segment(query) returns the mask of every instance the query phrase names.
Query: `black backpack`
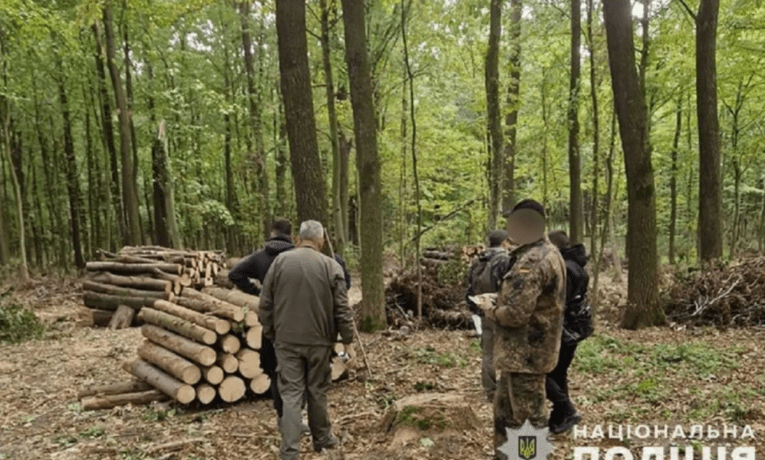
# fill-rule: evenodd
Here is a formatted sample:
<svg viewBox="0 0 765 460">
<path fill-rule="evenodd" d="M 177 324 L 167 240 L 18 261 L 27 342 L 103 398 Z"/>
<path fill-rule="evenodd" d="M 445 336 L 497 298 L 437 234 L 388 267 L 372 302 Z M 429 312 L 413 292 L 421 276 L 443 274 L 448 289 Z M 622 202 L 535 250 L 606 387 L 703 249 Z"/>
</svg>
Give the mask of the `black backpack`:
<svg viewBox="0 0 765 460">
<path fill-rule="evenodd" d="M 592 311 L 585 294 L 574 299 L 570 302 L 567 302 L 566 308 L 564 313 L 563 336 L 563 344 L 572 345 L 584 340 L 592 335 L 594 331 L 592 316 Z"/>
</svg>

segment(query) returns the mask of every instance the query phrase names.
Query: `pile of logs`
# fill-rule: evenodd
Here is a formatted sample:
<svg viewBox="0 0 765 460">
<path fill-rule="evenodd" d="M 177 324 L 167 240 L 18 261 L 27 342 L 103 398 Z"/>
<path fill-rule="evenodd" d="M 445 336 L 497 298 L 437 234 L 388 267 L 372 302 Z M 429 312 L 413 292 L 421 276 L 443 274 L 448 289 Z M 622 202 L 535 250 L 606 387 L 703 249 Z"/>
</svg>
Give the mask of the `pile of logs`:
<svg viewBox="0 0 765 460">
<path fill-rule="evenodd" d="M 142 325 L 143 342 L 137 350 L 137 357 L 125 363 L 123 368 L 138 380 L 126 384 L 92 387 L 80 393 L 82 409 L 101 409 L 129 403 L 142 404 L 168 398 L 183 404 L 195 402 L 206 405 L 216 400 L 231 403 L 243 399 L 246 394 L 263 395 L 269 391 L 271 380 L 261 367 L 262 327 L 259 321 L 259 298 L 240 291 L 217 286 L 199 287 L 199 280 L 214 279 L 217 264 L 209 253 L 159 251 L 155 248 L 129 248 L 131 255 L 123 249 L 113 261 L 88 263 L 89 277 L 83 284 L 85 303 L 96 312 L 114 313 L 110 321 L 129 325 L 133 318 Z M 352 359 L 346 363 L 336 356 L 332 363 L 332 379 L 337 380 L 346 376 L 355 355 L 339 344 L 334 348 L 337 353 L 348 352 Z M 198 279 L 186 260 L 194 260 L 198 266 L 205 266 L 203 275 Z"/>
<path fill-rule="evenodd" d="M 83 298 L 85 306 L 91 309 L 92 324 L 117 329 L 128 327 L 134 322 L 137 313 L 143 306 L 152 306 L 156 300 L 172 301 L 186 287 L 201 288 L 213 286 L 217 275 L 221 271 L 222 255 L 211 251 L 181 251 L 155 247 L 125 247 L 117 254 L 101 251 L 103 260 L 86 263 L 87 276 L 83 284 Z"/>
</svg>

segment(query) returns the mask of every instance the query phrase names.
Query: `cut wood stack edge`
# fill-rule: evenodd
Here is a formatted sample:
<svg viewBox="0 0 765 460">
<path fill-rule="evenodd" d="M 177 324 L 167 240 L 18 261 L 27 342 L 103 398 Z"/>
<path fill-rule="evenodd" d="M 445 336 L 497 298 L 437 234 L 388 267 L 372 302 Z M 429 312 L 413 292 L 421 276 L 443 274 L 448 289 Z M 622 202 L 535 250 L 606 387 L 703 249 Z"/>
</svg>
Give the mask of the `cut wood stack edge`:
<svg viewBox="0 0 765 460">
<path fill-rule="evenodd" d="M 124 248 L 114 261 L 88 263 L 88 269 L 94 272 L 84 283 L 86 305 L 114 306 L 113 320 L 123 312 L 131 313 L 130 319 L 122 319 L 122 324 L 130 324 L 134 319 L 143 324 L 141 332 L 144 340 L 137 350 L 137 357 L 125 363 L 123 368 L 138 380 L 127 383 L 89 388 L 80 393 L 82 409 L 102 409 L 130 403 L 143 404 L 169 398 L 183 404 L 196 402 L 205 405 L 217 400 L 230 403 L 243 399 L 246 394 L 263 395 L 270 390 L 271 380 L 261 367 L 262 327 L 258 319 L 259 298 L 239 291 L 213 286 L 195 289 L 196 281 L 187 286 L 181 282 L 184 272 L 191 281 L 195 277 L 186 271 L 180 260 L 212 260 L 207 252 L 175 252 L 158 248 Z M 355 357 L 354 351 L 337 343 L 335 353 L 346 351 L 352 358 L 345 363 L 336 356 L 332 360 L 332 381 L 346 377 Z M 215 277 L 212 269 L 206 269 L 205 279 Z M 195 259 L 189 254 L 204 254 L 203 259 Z M 112 314 L 112 310 L 98 309 L 93 313 L 104 311 Z M 124 276 L 124 274 L 144 274 L 144 276 Z"/>
</svg>

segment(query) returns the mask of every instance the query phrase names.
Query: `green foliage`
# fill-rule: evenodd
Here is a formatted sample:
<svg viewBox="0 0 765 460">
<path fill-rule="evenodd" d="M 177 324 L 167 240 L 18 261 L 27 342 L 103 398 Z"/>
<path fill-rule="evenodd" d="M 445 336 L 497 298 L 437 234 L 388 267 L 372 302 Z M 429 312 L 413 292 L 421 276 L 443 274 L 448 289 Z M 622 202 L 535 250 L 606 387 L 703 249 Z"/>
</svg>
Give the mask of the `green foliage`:
<svg viewBox="0 0 765 460">
<path fill-rule="evenodd" d="M 42 339 L 45 329 L 32 311 L 12 301 L 2 300 L 0 303 L 0 343 L 18 343 L 29 340 Z"/>
<path fill-rule="evenodd" d="M 175 408 L 169 409 L 158 409 L 152 407 L 144 410 L 144 419 L 148 421 L 155 422 L 161 422 L 176 416 L 177 412 Z"/>
<path fill-rule="evenodd" d="M 99 426 L 90 426 L 86 431 L 80 432 L 79 436 L 83 438 L 87 438 L 91 439 L 103 437 L 105 434 L 105 429 Z"/>
<path fill-rule="evenodd" d="M 420 363 L 434 365 L 447 368 L 452 368 L 458 366 L 465 368 L 467 365 L 467 361 L 463 358 L 454 353 L 450 352 L 439 353 L 435 348 L 429 347 L 416 349 L 412 352 L 412 356 Z"/>
<path fill-rule="evenodd" d="M 453 424 L 440 412 L 439 408 L 433 408 L 434 414 L 429 411 L 426 413 L 419 408 L 414 406 L 406 406 L 401 410 L 397 416 L 396 423 L 401 425 L 414 427 L 424 431 L 428 430 L 432 427 L 440 429 L 445 429 Z"/>
</svg>

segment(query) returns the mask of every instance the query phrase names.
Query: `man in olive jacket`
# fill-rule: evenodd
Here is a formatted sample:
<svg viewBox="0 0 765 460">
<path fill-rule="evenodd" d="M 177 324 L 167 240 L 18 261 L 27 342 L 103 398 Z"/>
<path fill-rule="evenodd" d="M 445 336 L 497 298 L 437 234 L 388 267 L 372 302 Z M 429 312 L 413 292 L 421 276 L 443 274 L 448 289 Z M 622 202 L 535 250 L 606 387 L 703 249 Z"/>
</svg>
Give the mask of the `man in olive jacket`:
<svg viewBox="0 0 765 460">
<path fill-rule="evenodd" d="M 545 397 L 546 374 L 553 370 L 557 364 L 562 331 L 566 281 L 565 265 L 558 249 L 545 236 L 545 215 L 543 206 L 534 200 L 525 200 L 517 204 L 508 218 L 508 233 L 520 246 L 509 254 L 515 261 L 504 277 L 496 303 L 486 310 L 486 317 L 496 322 L 495 351 L 495 363 L 499 379 L 494 402 L 495 447 L 501 447 L 507 440 L 507 428 L 518 429 L 528 420 L 537 429 L 548 428 L 548 410 Z M 498 458 L 505 459 L 504 453 L 498 452 Z"/>
<path fill-rule="evenodd" d="M 264 330 L 264 336 L 274 343 L 278 365 L 278 385 L 283 401 L 281 460 L 294 460 L 299 458 L 301 429 L 301 404 L 303 396 L 307 393 L 308 405 L 308 416 L 314 448 L 317 452 L 335 447 L 338 440 L 332 435 L 327 410 L 327 391 L 331 382 L 330 363 L 333 347 L 339 334 L 346 345 L 353 341 L 353 319 L 348 303 L 344 272 L 338 263 L 320 252 L 324 244 L 324 229 L 318 221 L 302 222 L 296 249 L 282 253 L 276 258 L 266 276 L 260 298 L 260 317 Z"/>
</svg>

